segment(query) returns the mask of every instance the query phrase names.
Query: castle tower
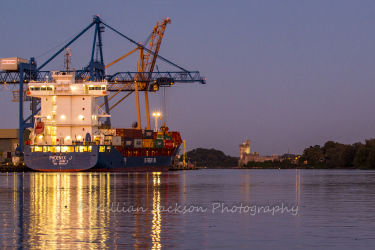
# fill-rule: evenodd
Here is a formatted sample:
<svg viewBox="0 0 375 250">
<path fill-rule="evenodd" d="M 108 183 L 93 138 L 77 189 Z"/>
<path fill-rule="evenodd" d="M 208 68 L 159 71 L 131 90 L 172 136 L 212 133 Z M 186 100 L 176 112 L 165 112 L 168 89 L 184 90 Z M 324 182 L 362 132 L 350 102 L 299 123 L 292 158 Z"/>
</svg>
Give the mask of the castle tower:
<svg viewBox="0 0 375 250">
<path fill-rule="evenodd" d="M 250 154 L 250 141 L 248 138 L 243 144 L 239 145 L 240 149 L 240 156 L 239 160 L 238 167 L 240 167 L 244 164 L 246 163 L 245 156 Z"/>
</svg>

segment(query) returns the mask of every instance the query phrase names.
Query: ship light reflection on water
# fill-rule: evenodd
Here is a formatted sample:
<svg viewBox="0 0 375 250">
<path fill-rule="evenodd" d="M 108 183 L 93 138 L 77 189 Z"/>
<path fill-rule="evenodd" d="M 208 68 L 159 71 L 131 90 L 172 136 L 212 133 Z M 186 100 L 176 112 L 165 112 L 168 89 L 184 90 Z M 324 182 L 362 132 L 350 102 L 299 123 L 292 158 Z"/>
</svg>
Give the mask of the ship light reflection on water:
<svg viewBox="0 0 375 250">
<path fill-rule="evenodd" d="M 161 249 L 161 245 L 160 241 L 161 239 L 160 235 L 161 231 L 161 222 L 160 201 L 161 200 L 160 193 L 160 177 L 161 173 L 159 172 L 154 172 L 153 175 L 153 204 L 152 215 L 153 213 L 152 228 L 151 234 L 153 246 L 152 249 Z"/>
<path fill-rule="evenodd" d="M 0 198 L 4 201 L 1 206 L 3 213 L 3 221 L 0 232 L 3 236 L 3 246 L 30 248 L 37 246 L 43 249 L 98 249 L 117 248 L 158 249 L 168 246 L 169 231 L 163 229 L 171 223 L 177 224 L 178 215 L 165 212 L 165 206 L 168 206 L 181 203 L 179 175 L 172 175 L 158 172 L 154 173 L 86 173 L 82 172 L 72 173 L 38 173 L 13 174 L 12 178 L 3 178 L 0 187 L 7 191 L 0 193 Z"/>
<path fill-rule="evenodd" d="M 39 173 L 30 175 L 31 188 L 30 211 L 30 224 L 28 227 L 30 237 L 37 235 L 36 244 L 42 242 L 41 249 L 56 248 L 69 248 L 69 244 L 66 243 L 66 237 L 71 237 L 78 241 L 98 241 L 101 247 L 106 247 L 105 242 L 109 235 L 109 230 L 101 230 L 109 227 L 109 214 L 96 209 L 95 202 L 101 201 L 106 201 L 109 196 L 109 190 L 106 182 L 105 173 L 98 176 L 105 181 L 98 183 L 98 178 L 91 173 L 79 173 L 75 174 L 65 173 Z M 71 234 L 74 230 L 74 235 Z"/>
<path fill-rule="evenodd" d="M 362 249 L 373 249 L 375 237 L 371 234 L 375 229 L 375 219 L 371 216 L 373 211 L 375 187 L 373 183 L 375 171 L 351 170 L 313 170 L 307 169 L 287 170 L 269 169 L 219 170 L 214 170 L 161 173 L 0 173 L 0 180 L 0 220 L 0 248 L 25 249 L 172 249 L 245 249 L 252 248 L 281 249 L 294 247 L 309 248 L 313 246 L 330 249 L 355 249 L 360 244 Z M 196 205 L 208 210 L 196 210 L 184 213 L 182 207 Z M 213 213 L 213 204 L 220 204 L 227 209 Z M 256 206 L 256 212 L 251 215 L 251 206 Z M 271 209 L 276 207 L 286 209 L 277 212 Z M 250 208 L 247 212 L 239 207 Z"/>
</svg>

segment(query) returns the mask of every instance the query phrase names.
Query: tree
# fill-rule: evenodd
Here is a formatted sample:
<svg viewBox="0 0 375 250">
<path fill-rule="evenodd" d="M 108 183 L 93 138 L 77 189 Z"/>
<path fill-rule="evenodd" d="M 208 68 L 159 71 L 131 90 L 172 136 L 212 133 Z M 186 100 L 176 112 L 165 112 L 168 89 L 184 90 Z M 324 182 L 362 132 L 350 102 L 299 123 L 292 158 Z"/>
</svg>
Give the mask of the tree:
<svg viewBox="0 0 375 250">
<path fill-rule="evenodd" d="M 335 168 L 342 167 L 341 163 L 342 164 L 341 160 L 342 154 L 344 147 L 344 145 L 340 144 L 336 144 L 336 146 L 328 149 L 326 152 L 325 156 L 326 164 L 328 168 Z"/>
<path fill-rule="evenodd" d="M 337 147 L 337 144 L 339 144 L 333 141 L 327 141 L 322 148 L 322 151 L 325 156 L 326 153 L 329 149 Z"/>
<path fill-rule="evenodd" d="M 365 145 L 366 147 L 370 147 L 375 148 L 375 139 L 368 139 L 366 140 L 365 141 Z"/>
<path fill-rule="evenodd" d="M 367 146 L 360 148 L 357 152 L 355 156 L 354 162 L 354 166 L 357 168 L 367 168 L 369 167 L 367 161 L 368 158 L 372 149 L 371 147 L 365 147 Z"/>
<path fill-rule="evenodd" d="M 360 143 L 356 143 L 352 145 L 344 145 L 344 147 L 341 153 L 340 162 L 341 167 L 349 168 L 354 167 L 354 160 L 357 152 L 363 145 Z"/>
<path fill-rule="evenodd" d="M 307 148 L 304 150 L 303 157 L 307 160 L 308 164 L 312 165 L 316 164 L 322 159 L 323 155 L 323 154 L 322 150 L 321 150 L 319 145 L 315 145 L 314 147 Z"/>
<path fill-rule="evenodd" d="M 238 157 L 233 157 L 225 155 L 222 151 L 213 149 L 211 149 L 198 148 L 187 152 L 187 156 L 193 164 L 195 162 L 197 167 L 218 168 L 225 168 L 236 167 L 238 164 Z"/>
</svg>

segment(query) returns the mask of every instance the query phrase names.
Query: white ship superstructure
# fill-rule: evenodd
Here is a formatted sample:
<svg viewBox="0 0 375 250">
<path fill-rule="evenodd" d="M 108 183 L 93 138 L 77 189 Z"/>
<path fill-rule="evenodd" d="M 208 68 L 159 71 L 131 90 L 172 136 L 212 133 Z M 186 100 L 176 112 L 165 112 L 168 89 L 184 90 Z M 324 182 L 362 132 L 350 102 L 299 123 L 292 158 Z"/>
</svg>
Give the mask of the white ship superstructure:
<svg viewBox="0 0 375 250">
<path fill-rule="evenodd" d="M 99 117 L 109 117 L 98 108 L 97 98 L 107 95 L 107 81 L 95 82 L 88 81 L 81 83 L 75 83 L 75 73 L 71 72 L 59 72 L 57 71 L 52 74 L 53 80 L 42 82 L 30 82 L 28 85 L 28 96 L 40 98 L 41 106 L 41 110 L 39 114 L 34 116 L 40 120 L 34 130 L 36 138 L 31 140 L 31 144 L 42 145 L 72 145 L 87 141 L 93 141 L 101 139 L 97 129 L 100 127 Z"/>
</svg>

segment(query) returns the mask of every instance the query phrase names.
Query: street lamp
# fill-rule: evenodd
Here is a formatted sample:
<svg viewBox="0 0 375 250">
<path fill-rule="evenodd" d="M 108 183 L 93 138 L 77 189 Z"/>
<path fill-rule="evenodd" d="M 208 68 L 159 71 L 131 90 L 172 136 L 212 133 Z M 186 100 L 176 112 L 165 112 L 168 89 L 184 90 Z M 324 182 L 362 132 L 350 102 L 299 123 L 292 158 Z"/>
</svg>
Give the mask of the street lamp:
<svg viewBox="0 0 375 250">
<path fill-rule="evenodd" d="M 160 112 L 159 112 L 156 110 L 157 111 L 152 114 L 155 118 L 155 132 L 158 132 L 158 118 L 160 117 L 161 120 L 161 116 Z"/>
</svg>

